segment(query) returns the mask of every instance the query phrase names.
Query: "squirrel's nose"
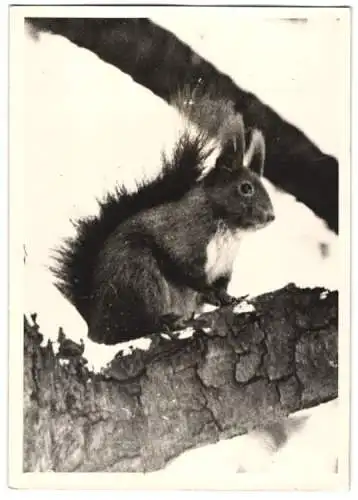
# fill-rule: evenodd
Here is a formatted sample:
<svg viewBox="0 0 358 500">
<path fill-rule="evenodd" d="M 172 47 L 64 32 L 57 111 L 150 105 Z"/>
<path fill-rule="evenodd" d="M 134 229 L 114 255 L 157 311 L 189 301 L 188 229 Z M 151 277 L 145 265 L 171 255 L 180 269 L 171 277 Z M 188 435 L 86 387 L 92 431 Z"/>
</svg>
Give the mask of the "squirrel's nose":
<svg viewBox="0 0 358 500">
<path fill-rule="evenodd" d="M 268 223 L 273 222 L 275 220 L 275 216 L 273 212 L 268 212 L 266 215 L 266 219 Z"/>
</svg>

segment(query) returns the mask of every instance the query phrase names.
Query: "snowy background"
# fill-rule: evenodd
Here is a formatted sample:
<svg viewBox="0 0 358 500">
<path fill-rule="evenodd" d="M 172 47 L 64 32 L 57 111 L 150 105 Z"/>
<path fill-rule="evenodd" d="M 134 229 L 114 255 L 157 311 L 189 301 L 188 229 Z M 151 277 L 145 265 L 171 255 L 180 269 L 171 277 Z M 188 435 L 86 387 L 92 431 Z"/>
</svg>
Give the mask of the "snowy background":
<svg viewBox="0 0 358 500">
<path fill-rule="evenodd" d="M 36 41 L 27 34 L 24 46 L 24 123 L 26 264 L 25 269 L 25 313 L 37 312 L 41 331 L 47 338 L 57 339 L 58 327 L 63 326 L 67 336 L 77 341 L 86 337 L 86 325 L 76 311 L 54 287 L 48 269 L 51 252 L 65 236 L 73 235 L 70 219 L 97 213 L 96 198 L 112 188 L 117 181 L 132 187 L 134 179 L 155 175 L 158 170 L 161 150 L 169 150 L 181 128 L 181 120 L 177 113 L 149 91 L 133 82 L 129 76 L 101 61 L 91 52 L 77 47 L 64 38 L 42 33 Z M 196 51 L 232 77 L 240 86 L 253 92 L 283 117 L 297 126 L 325 152 L 341 159 L 345 157 L 343 136 L 345 79 L 336 77 L 343 72 L 345 61 L 341 46 L 345 27 L 335 16 L 314 17 L 297 22 L 268 18 L 242 18 L 216 11 L 204 16 L 194 10 L 190 15 L 153 16 L 153 20 L 176 34 Z M 278 192 L 268 183 L 275 207 L 277 220 L 271 226 L 244 241 L 239 251 L 229 292 L 233 294 L 257 294 L 278 288 L 289 282 L 304 286 L 320 285 L 336 290 L 339 285 L 339 250 L 337 238 L 312 212 L 289 195 Z M 182 473 L 204 470 L 209 472 L 296 470 L 305 474 L 315 474 L 319 471 L 335 471 L 338 446 L 334 430 L 337 426 L 336 402 L 332 402 L 290 417 L 284 425 L 293 433 L 286 446 L 277 452 L 269 435 L 258 432 L 185 453 L 165 469 Z M 85 356 L 97 371 L 113 354 L 113 348 L 95 345 L 86 339 Z M 323 258 L 320 247 L 322 243 L 328 245 L 328 255 Z"/>
</svg>

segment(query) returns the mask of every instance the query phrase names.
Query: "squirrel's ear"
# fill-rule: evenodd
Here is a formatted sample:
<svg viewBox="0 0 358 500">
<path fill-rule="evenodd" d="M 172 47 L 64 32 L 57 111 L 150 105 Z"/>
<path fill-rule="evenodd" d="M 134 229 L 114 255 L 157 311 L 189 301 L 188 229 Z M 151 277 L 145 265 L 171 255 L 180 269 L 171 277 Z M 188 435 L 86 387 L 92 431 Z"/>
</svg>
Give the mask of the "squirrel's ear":
<svg viewBox="0 0 358 500">
<path fill-rule="evenodd" d="M 263 175 L 265 158 L 265 142 L 262 132 L 254 128 L 251 133 L 251 139 L 247 141 L 249 145 L 244 155 L 243 162 L 244 166 L 249 168 L 261 177 Z"/>
<path fill-rule="evenodd" d="M 244 124 L 240 115 L 236 115 L 234 120 L 226 124 L 225 130 L 221 129 L 221 145 L 222 143 L 221 151 L 216 162 L 216 168 L 224 168 L 227 170 L 233 170 L 237 168 L 242 167 L 244 158 L 245 144 Z"/>
</svg>

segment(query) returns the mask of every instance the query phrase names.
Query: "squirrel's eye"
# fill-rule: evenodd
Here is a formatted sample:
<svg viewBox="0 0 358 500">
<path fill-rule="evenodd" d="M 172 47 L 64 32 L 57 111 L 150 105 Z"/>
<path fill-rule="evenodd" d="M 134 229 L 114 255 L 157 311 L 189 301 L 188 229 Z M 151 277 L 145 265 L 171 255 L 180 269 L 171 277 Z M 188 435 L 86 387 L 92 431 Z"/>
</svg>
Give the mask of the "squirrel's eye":
<svg viewBox="0 0 358 500">
<path fill-rule="evenodd" d="M 254 192 L 254 188 L 252 184 L 248 181 L 243 181 L 239 186 L 239 190 L 242 195 L 247 196 L 251 196 Z"/>
</svg>

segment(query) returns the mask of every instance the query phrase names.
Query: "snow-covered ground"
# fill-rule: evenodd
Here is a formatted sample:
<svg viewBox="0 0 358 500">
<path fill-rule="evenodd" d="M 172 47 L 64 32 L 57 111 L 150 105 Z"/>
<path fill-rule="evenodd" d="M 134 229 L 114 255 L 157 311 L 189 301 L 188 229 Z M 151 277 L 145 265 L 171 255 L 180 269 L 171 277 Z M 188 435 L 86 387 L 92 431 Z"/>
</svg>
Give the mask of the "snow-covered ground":
<svg viewBox="0 0 358 500">
<path fill-rule="evenodd" d="M 24 45 L 24 134 L 26 234 L 25 307 L 27 313 L 37 312 L 41 332 L 56 341 L 59 325 L 63 326 L 66 334 L 76 340 L 86 337 L 86 325 L 76 311 L 56 290 L 47 267 L 50 263 L 50 250 L 58 245 L 62 238 L 74 234 L 70 219 L 97 213 L 96 199 L 120 181 L 134 187 L 133 180 L 157 173 L 162 149 L 170 150 L 181 124 L 178 114 L 146 89 L 134 83 L 129 76 L 101 61 L 89 51 L 78 48 L 62 37 L 42 33 L 37 41 L 28 36 Z M 344 78 L 337 78 L 343 67 L 342 38 L 345 25 L 330 16 L 294 23 L 276 19 L 243 19 L 218 13 L 202 16 L 194 11 L 191 16 L 154 16 L 154 20 L 172 31 L 234 79 L 239 85 L 251 91 L 302 130 L 325 152 L 343 159 L 345 153 L 341 127 L 344 120 Z M 288 194 L 280 193 L 267 183 L 273 198 L 277 219 L 273 225 L 244 241 L 239 251 L 230 290 L 234 294 L 257 294 L 280 287 L 289 282 L 305 286 L 321 285 L 334 290 L 339 287 L 338 239 L 312 212 Z M 275 453 L 269 436 L 255 433 L 185 453 L 169 466 L 167 470 L 216 471 L 292 471 L 297 469 L 303 473 L 335 470 L 337 453 L 335 438 L 336 422 L 336 403 L 332 402 L 286 420 L 286 427 L 293 430 L 287 445 Z M 86 339 L 85 357 L 98 370 L 113 355 L 113 348 L 95 345 Z M 321 243 L 328 245 L 328 255 L 323 258 L 320 248 Z"/>
</svg>

